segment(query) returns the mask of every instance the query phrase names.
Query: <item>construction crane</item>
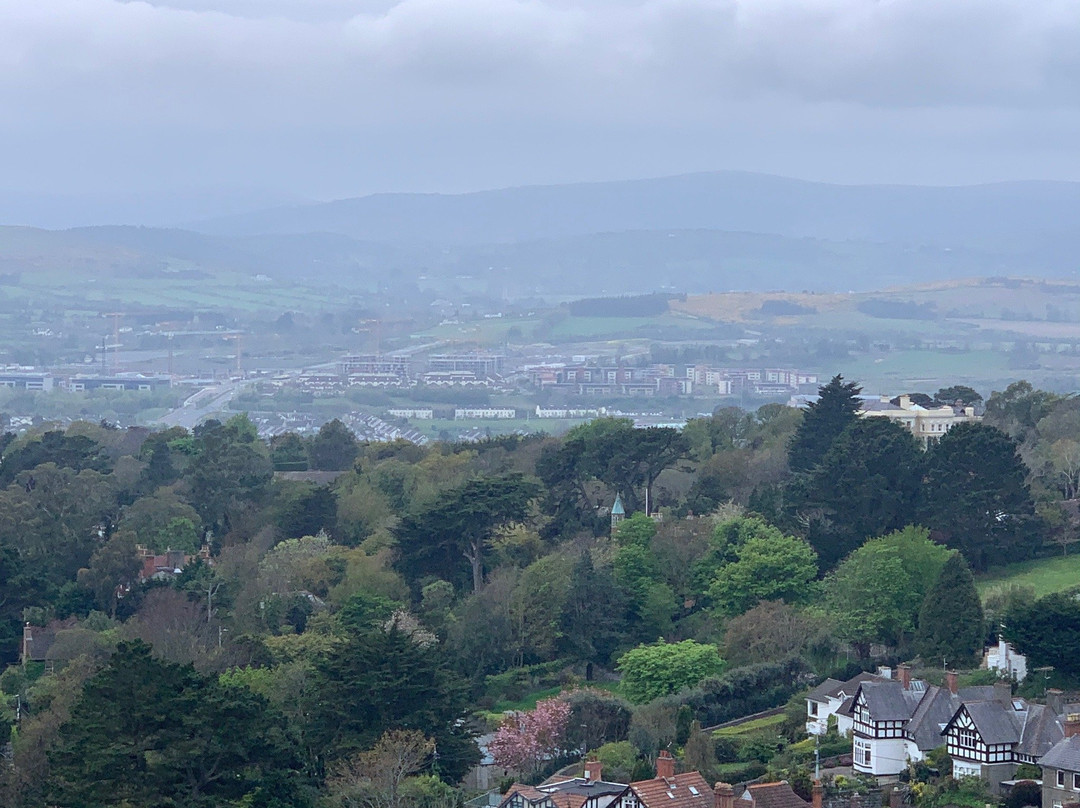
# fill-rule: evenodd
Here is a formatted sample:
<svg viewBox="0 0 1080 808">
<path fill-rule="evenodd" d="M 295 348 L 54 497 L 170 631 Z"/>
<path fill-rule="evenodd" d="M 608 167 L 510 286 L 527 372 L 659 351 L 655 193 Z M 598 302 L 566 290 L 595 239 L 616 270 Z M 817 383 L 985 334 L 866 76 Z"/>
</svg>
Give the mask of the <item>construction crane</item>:
<svg viewBox="0 0 1080 808">
<path fill-rule="evenodd" d="M 103 344 L 103 355 L 109 347 L 113 348 L 112 362 L 110 367 L 110 371 L 115 374 L 118 370 L 117 363 L 117 351 L 120 346 L 119 335 L 119 322 L 121 317 L 125 316 L 125 313 L 119 312 L 112 312 L 108 313 L 103 313 L 102 316 L 113 318 L 113 343 L 111 346 Z"/>
<path fill-rule="evenodd" d="M 236 372 L 238 376 L 243 376 L 241 360 L 242 354 L 242 338 L 243 334 L 238 333 L 224 335 L 223 339 L 236 341 L 235 342 Z"/>
</svg>

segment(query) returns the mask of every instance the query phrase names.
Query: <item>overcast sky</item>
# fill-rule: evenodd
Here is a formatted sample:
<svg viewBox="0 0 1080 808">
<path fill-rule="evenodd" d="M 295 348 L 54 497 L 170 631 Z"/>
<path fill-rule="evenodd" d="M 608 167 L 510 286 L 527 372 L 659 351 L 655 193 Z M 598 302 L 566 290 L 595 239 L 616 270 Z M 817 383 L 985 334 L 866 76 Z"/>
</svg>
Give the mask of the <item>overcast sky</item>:
<svg viewBox="0 0 1080 808">
<path fill-rule="evenodd" d="M 520 184 L 652 176 L 700 170 L 742 169 L 849 182 L 959 183 L 1017 178 L 1080 179 L 1080 6 L 1077 0 L 389 0 L 0 0 L 0 146 L 5 156 L 0 190 L 87 194 L 209 188 L 266 190 L 266 199 L 342 197 L 383 190 L 457 191 Z"/>
</svg>

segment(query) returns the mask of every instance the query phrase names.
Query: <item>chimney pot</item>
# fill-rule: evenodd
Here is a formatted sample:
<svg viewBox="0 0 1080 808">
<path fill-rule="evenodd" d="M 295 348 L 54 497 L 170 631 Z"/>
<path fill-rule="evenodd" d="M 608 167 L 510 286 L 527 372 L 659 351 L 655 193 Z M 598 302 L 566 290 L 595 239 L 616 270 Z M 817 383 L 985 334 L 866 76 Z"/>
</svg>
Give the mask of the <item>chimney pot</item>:
<svg viewBox="0 0 1080 808">
<path fill-rule="evenodd" d="M 1054 714 L 1059 715 L 1064 711 L 1064 694 L 1060 689 L 1052 688 L 1046 691 L 1046 704 Z"/>
<path fill-rule="evenodd" d="M 675 773 L 675 760 L 667 749 L 660 751 L 656 764 L 656 772 L 658 778 L 662 778 L 669 779 L 673 777 Z"/>
<path fill-rule="evenodd" d="M 947 686 L 951 694 L 956 695 L 958 692 L 958 672 L 951 670 L 946 673 L 946 680 Z"/>
<path fill-rule="evenodd" d="M 820 780 L 814 780 L 812 788 L 812 808 L 822 808 L 823 796 L 823 787 Z"/>
<path fill-rule="evenodd" d="M 911 670 L 909 665 L 905 664 L 900 664 L 897 669 L 898 671 L 901 684 L 903 690 L 909 690 L 911 682 Z"/>
<path fill-rule="evenodd" d="M 1067 715 L 1063 725 L 1065 738 L 1070 738 L 1074 736 L 1080 735 L 1080 713 L 1071 713 Z"/>
<path fill-rule="evenodd" d="M 601 777 L 602 769 L 602 765 L 597 759 L 592 759 L 585 762 L 584 775 L 586 780 L 593 781 L 599 781 L 603 778 Z"/>
<path fill-rule="evenodd" d="M 995 699 L 1004 704 L 1010 704 L 1012 699 L 1012 692 L 1011 683 L 999 680 L 993 684 Z"/>
<path fill-rule="evenodd" d="M 714 788 L 714 808 L 734 808 L 734 789 L 732 785 L 724 782 L 716 782 Z"/>
</svg>

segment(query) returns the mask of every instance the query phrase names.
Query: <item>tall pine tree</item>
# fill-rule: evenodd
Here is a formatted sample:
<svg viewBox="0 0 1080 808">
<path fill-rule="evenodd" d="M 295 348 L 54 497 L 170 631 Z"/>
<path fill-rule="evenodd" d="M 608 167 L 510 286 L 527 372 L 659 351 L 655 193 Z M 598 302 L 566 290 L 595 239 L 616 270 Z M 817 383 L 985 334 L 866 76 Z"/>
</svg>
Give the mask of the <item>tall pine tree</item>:
<svg viewBox="0 0 1080 808">
<path fill-rule="evenodd" d="M 311 738 L 323 749 L 325 764 L 372 747 L 388 729 L 419 730 L 435 741 L 439 757 L 439 774 L 456 783 L 480 759 L 469 722 L 469 705 L 466 683 L 451 670 L 441 647 L 412 634 L 395 619 L 388 625 L 357 631 L 316 663 L 318 701 L 309 717 Z"/>
<path fill-rule="evenodd" d="M 826 385 L 819 388 L 819 399 L 809 404 L 802 421 L 789 446 L 788 455 L 789 464 L 792 470 L 804 472 L 812 470 L 823 458 L 839 435 L 856 419 L 860 404 L 858 396 L 862 388 L 855 382 L 845 383 L 842 376 L 838 374 Z"/>
<path fill-rule="evenodd" d="M 937 540 L 962 552 L 975 570 L 984 570 L 991 563 L 1007 563 L 1031 557 L 1042 543 L 1043 524 L 1036 516 L 1032 497 L 1026 481 L 1028 470 L 1020 457 L 1014 440 L 996 428 L 976 423 L 963 423 L 952 427 L 929 451 L 920 522 L 931 528 Z"/>
<path fill-rule="evenodd" d="M 933 587 L 928 591 L 920 610 L 918 627 L 915 636 L 915 650 L 929 665 L 943 659 L 950 665 L 964 665 L 975 660 L 982 647 L 984 635 L 984 617 L 981 603 L 970 568 L 961 553 L 954 553 L 946 563 Z"/>
</svg>

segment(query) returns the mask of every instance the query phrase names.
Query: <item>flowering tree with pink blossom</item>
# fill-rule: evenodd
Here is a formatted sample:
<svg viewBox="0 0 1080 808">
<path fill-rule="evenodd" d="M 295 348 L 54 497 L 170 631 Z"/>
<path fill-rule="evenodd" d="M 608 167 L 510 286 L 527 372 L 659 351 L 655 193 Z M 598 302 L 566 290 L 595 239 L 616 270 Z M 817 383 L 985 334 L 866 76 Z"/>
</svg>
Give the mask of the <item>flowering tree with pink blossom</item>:
<svg viewBox="0 0 1080 808">
<path fill-rule="evenodd" d="M 515 772 L 522 776 L 532 774 L 539 770 L 544 761 L 557 756 L 564 751 L 564 743 L 571 710 L 569 703 L 560 697 L 539 701 L 533 711 L 509 713 L 487 747 L 498 766 Z"/>
</svg>

